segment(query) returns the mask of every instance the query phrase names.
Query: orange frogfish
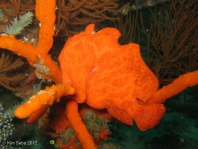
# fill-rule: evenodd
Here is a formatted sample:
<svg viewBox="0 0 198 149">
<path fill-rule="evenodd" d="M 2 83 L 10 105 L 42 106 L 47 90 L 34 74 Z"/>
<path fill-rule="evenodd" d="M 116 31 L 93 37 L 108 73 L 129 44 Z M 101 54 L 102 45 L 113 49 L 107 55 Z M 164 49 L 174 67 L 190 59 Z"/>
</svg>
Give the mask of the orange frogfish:
<svg viewBox="0 0 198 149">
<path fill-rule="evenodd" d="M 134 120 L 141 131 L 146 130 L 157 125 L 165 112 L 165 108 L 163 104 L 144 105 L 139 103 L 146 103 L 158 89 L 158 79 L 147 66 L 142 59 L 139 45 L 132 43 L 125 45 L 120 45 L 117 39 L 121 36 L 118 30 L 114 28 L 105 28 L 97 32 L 94 31 L 94 24 L 91 24 L 86 27 L 85 31 L 75 35 L 67 41 L 59 57 L 62 74 L 63 83 L 71 83 L 76 90 L 75 99 L 78 103 L 85 103 L 96 109 L 107 109 L 111 116 L 124 123 L 132 126 Z"/>
</svg>

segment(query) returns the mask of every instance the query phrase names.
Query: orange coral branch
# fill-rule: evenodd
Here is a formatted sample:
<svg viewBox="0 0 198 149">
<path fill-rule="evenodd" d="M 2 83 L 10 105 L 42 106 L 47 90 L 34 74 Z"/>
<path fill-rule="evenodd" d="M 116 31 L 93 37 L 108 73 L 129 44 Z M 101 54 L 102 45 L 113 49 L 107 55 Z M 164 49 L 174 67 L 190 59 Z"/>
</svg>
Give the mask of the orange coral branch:
<svg viewBox="0 0 198 149">
<path fill-rule="evenodd" d="M 40 108 L 40 109 L 36 111 L 28 118 L 27 123 L 28 124 L 32 124 L 36 122 L 46 111 L 50 106 L 51 105 L 46 104 L 44 105 Z"/>
<path fill-rule="evenodd" d="M 42 51 L 40 52 L 47 54 L 50 49 L 52 46 L 53 42 L 53 38 L 52 38 L 54 34 L 54 24 L 56 16 L 55 15 L 55 8 L 56 4 L 55 0 L 36 0 L 36 15 L 37 19 L 41 22 L 40 23 L 39 37 L 37 47 L 40 51 L 42 48 Z"/>
<path fill-rule="evenodd" d="M 74 90 L 69 84 L 59 84 L 55 85 L 51 86 L 53 87 L 48 87 L 44 90 L 40 90 L 37 94 L 31 97 L 30 100 L 23 105 L 20 106 L 16 109 L 14 113 L 16 117 L 21 118 L 21 119 L 26 118 L 30 116 L 36 111 L 40 109 L 42 107 L 47 104 L 50 105 L 52 105 L 55 100 L 59 100 L 62 96 L 70 95 L 74 94 L 75 91 Z"/>
<path fill-rule="evenodd" d="M 36 56 L 38 51 L 30 44 L 26 42 L 23 42 L 18 40 L 12 35 L 1 34 L 0 37 L 0 47 L 6 49 L 7 49 L 13 52 L 18 54 L 18 55 L 26 58 L 27 56 L 27 59 L 31 62 L 38 62 L 38 60 L 34 57 Z M 35 56 L 32 56 L 33 55 Z"/>
<path fill-rule="evenodd" d="M 87 129 L 82 121 L 82 120 L 78 112 L 78 103 L 76 101 L 72 100 L 68 102 L 66 106 L 66 110 L 67 116 L 70 122 L 72 127 L 75 131 L 77 136 L 80 141 L 83 148 L 88 149 L 97 149 L 97 148 L 93 140 L 93 139 L 89 133 Z"/>
<path fill-rule="evenodd" d="M 10 35 L 8 36 L 4 34 L 0 35 L 0 48 L 4 48 L 9 50 L 25 58 L 35 67 L 36 67 L 36 71 L 40 74 L 43 74 L 50 77 L 50 79 L 51 79 L 57 83 L 61 83 L 62 81 L 60 68 L 55 63 L 48 54 L 48 52 L 52 46 L 53 42 L 54 27 L 55 17 L 55 7 L 56 3 L 55 1 L 51 1 L 43 0 L 38 2 L 38 0 L 37 0 L 36 11 L 36 16 L 40 22 L 39 38 L 38 43 L 36 47 L 28 43 L 20 41 L 17 40 L 14 36 Z"/>
<path fill-rule="evenodd" d="M 0 35 L 0 48 L 8 49 L 9 50 L 27 59 L 29 63 L 39 68 L 40 65 L 40 68 L 38 72 L 39 73 L 44 73 L 44 75 L 48 76 L 53 80 L 58 83 L 60 83 L 62 82 L 61 73 L 60 69 L 56 64 L 51 58 L 50 55 L 45 54 L 47 53 L 40 52 L 43 50 L 41 49 L 39 50 L 32 45 L 28 43 L 17 40 L 13 35 L 7 35 L 4 34 Z M 45 72 L 45 68 L 49 69 L 49 71 Z"/>
<path fill-rule="evenodd" d="M 147 104 L 162 103 L 166 101 L 166 99 L 167 99 L 181 92 L 187 88 L 187 87 L 191 87 L 198 84 L 198 71 L 193 71 L 195 72 L 192 72 L 182 75 L 178 78 L 176 79 L 170 84 L 166 86 L 165 86 L 157 91 L 158 92 L 155 92 L 151 99 L 145 104 Z"/>
</svg>

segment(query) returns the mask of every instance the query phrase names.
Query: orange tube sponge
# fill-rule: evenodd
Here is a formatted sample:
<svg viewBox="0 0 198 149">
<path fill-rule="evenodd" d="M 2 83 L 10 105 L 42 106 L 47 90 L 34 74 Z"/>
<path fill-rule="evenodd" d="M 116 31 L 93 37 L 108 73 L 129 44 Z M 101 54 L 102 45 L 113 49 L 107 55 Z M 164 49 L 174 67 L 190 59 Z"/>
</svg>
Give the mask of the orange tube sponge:
<svg viewBox="0 0 198 149">
<path fill-rule="evenodd" d="M 167 99 L 181 92 L 187 88 L 187 87 L 191 87 L 198 84 L 198 71 L 193 71 L 195 72 L 190 72 L 180 76 L 180 77 L 176 79 L 170 84 L 166 86 L 164 86 L 156 92 L 154 94 L 151 98 L 146 104 L 162 103 L 166 101 L 166 99 Z"/>
<path fill-rule="evenodd" d="M 57 83 L 61 83 L 62 81 L 60 68 L 57 65 L 52 59 L 50 55 L 48 55 L 48 51 L 51 49 L 53 42 L 54 29 L 55 15 L 55 9 L 56 1 L 54 0 L 36 0 L 36 16 L 37 18 L 40 22 L 40 26 L 38 43 L 36 47 L 28 43 L 17 40 L 14 36 L 10 35 L 2 34 L 0 36 L 0 48 L 4 48 L 9 50 L 27 59 L 30 64 L 35 67 L 38 74 L 43 74 Z M 39 76 L 42 78 L 42 75 Z"/>
<path fill-rule="evenodd" d="M 32 45 L 26 42 L 24 42 L 17 40 L 13 35 L 9 35 L 3 34 L 1 35 L 0 36 L 0 48 L 2 48 L 7 49 L 27 59 L 27 61 L 37 69 L 38 73 L 44 74 L 47 76 L 48 76 L 54 81 L 58 83 L 61 83 L 62 81 L 60 68 L 57 65 L 52 59 L 50 55 L 42 53 L 42 49 L 38 49 Z"/>
<path fill-rule="evenodd" d="M 41 49 L 43 50 L 39 52 L 41 52 L 47 54 L 50 49 L 51 49 L 53 42 L 54 28 L 54 24 L 56 16 L 55 14 L 56 0 L 36 0 L 36 9 L 35 14 L 36 12 L 36 17 L 40 22 L 39 38 L 38 40 L 37 49 L 41 50 Z"/>
<path fill-rule="evenodd" d="M 52 105 L 55 100 L 59 100 L 62 96 L 70 95 L 74 94 L 75 91 L 74 90 L 69 84 L 58 84 L 50 87 L 48 87 L 44 90 L 40 90 L 37 94 L 31 97 L 30 100 L 23 105 L 19 106 L 14 112 L 15 116 L 21 119 L 29 117 L 30 115 L 41 108 L 45 105 L 48 104 L 48 105 Z"/>
<path fill-rule="evenodd" d="M 93 139 L 89 133 L 86 127 L 82 121 L 82 120 L 78 112 L 78 103 L 74 100 L 72 100 L 68 102 L 66 106 L 66 113 L 69 120 L 73 129 L 75 130 L 77 136 L 80 141 L 83 148 L 86 149 L 97 149 L 97 148 L 93 140 Z"/>
<path fill-rule="evenodd" d="M 46 111 L 50 106 L 51 105 L 46 104 L 44 105 L 40 108 L 40 109 L 36 111 L 32 114 L 31 115 L 28 119 L 27 122 L 27 124 L 32 124 L 36 122 Z"/>
</svg>

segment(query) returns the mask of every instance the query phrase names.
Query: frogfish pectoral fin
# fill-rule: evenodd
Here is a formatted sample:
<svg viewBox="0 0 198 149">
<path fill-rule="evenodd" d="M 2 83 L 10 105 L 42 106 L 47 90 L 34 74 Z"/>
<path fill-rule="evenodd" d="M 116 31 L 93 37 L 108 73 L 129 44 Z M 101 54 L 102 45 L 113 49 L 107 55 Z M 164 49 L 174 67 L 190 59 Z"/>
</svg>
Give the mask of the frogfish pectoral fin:
<svg viewBox="0 0 198 149">
<path fill-rule="evenodd" d="M 127 113 L 133 118 L 136 123 L 138 127 L 141 131 L 144 131 L 151 128 L 155 127 L 157 125 L 164 115 L 166 111 L 166 109 L 163 104 L 144 105 L 140 105 L 138 104 L 137 106 L 133 106 L 133 108 L 127 109 Z"/>
</svg>

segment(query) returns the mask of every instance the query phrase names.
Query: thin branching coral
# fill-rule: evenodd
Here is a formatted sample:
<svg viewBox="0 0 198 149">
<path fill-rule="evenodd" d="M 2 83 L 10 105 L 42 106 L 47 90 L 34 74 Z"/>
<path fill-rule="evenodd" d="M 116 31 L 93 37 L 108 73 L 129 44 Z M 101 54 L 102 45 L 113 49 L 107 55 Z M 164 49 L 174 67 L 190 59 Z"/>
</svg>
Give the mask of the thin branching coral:
<svg viewBox="0 0 198 149">
<path fill-rule="evenodd" d="M 83 0 L 85 1 L 71 0 L 66 1 L 64 0 L 58 0 L 57 3 L 57 25 L 58 29 L 63 31 L 63 32 L 66 36 L 70 36 L 74 34 L 75 33 L 79 32 L 79 28 L 81 28 L 80 31 L 84 29 L 84 28 L 87 24 L 100 22 L 106 20 L 114 20 L 119 18 L 116 15 L 114 16 L 115 13 L 118 12 L 118 5 L 116 1 L 117 0 Z"/>
<path fill-rule="evenodd" d="M 16 59 L 16 60 L 12 62 L 9 57 L 9 55 L 5 55 L 5 53 L 2 53 L 0 59 L 0 85 L 10 90 L 12 90 L 14 91 L 22 89 L 23 88 L 18 88 L 17 85 L 19 85 L 20 82 L 26 78 L 26 75 L 23 73 L 14 73 L 14 71 L 18 70 L 16 69 L 20 67 L 25 63 L 20 59 Z"/>
<path fill-rule="evenodd" d="M 170 0 L 124 0 L 124 3 L 126 4 L 122 5 L 121 9 L 120 7 L 120 12 L 124 15 L 125 15 L 131 10 L 136 10 L 146 7 L 151 7 L 164 2 L 168 1 Z"/>
<path fill-rule="evenodd" d="M 119 18 L 119 19 L 114 21 L 114 24 L 116 28 L 120 31 L 121 35 L 119 39 L 119 43 L 122 44 L 126 44 L 131 42 L 138 43 L 139 43 L 140 39 L 140 31 L 139 27 L 138 18 L 140 17 L 140 13 L 137 11 L 131 11 L 129 12 L 125 15 L 124 15 L 121 13 L 118 14 Z"/>
<path fill-rule="evenodd" d="M 24 14 L 28 11 L 30 11 L 34 10 L 35 6 L 35 1 L 33 0 L 28 0 L 30 1 L 24 0 L 8 0 L 10 1 L 4 0 L 0 0 L 1 4 L 0 2 L 0 8 L 2 11 L 2 12 L 7 19 L 8 23 L 9 22 L 14 18 L 12 17 L 16 17 L 18 15 Z"/>
<path fill-rule="evenodd" d="M 151 19 L 150 28 L 144 28 L 144 32 L 145 32 L 148 38 L 148 64 L 153 70 L 160 79 L 160 82 L 171 82 L 177 77 L 182 74 L 192 71 L 196 70 L 198 67 L 198 41 L 197 43 L 198 35 L 198 17 L 197 13 L 198 9 L 198 1 L 190 0 L 185 0 L 181 1 L 177 0 L 172 0 L 171 2 L 163 5 L 151 11 L 152 16 Z M 142 22 L 146 23 L 142 17 Z"/>
</svg>

